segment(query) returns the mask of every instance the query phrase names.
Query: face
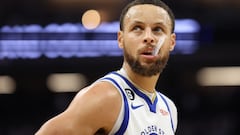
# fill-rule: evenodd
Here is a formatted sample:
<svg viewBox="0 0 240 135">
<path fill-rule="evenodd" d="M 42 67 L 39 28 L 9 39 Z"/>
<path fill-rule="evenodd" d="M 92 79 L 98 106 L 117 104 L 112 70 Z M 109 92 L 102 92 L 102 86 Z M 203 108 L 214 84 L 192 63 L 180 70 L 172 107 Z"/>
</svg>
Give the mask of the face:
<svg viewBox="0 0 240 135">
<path fill-rule="evenodd" d="M 119 47 L 123 49 L 124 55 L 124 62 L 126 62 L 135 73 L 145 76 L 151 76 L 159 74 L 165 66 L 168 60 L 170 51 L 174 49 L 175 43 L 175 34 L 171 32 L 171 21 L 166 11 L 160 7 L 148 4 L 142 5 L 137 5 L 130 8 L 126 15 L 124 19 L 124 29 L 118 33 L 118 39 Z M 154 50 L 160 38 L 164 39 L 163 44 L 159 52 L 155 55 L 152 53 Z"/>
</svg>

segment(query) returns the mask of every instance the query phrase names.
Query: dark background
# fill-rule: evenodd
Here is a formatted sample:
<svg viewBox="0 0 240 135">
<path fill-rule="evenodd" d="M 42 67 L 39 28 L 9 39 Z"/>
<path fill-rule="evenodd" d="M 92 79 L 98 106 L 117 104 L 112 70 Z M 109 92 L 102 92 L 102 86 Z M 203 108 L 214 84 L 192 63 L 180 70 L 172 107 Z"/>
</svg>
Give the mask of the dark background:
<svg viewBox="0 0 240 135">
<path fill-rule="evenodd" d="M 240 66 L 239 42 L 240 18 L 240 2 L 236 0 L 165 0 L 174 11 L 176 18 L 192 18 L 197 20 L 201 26 L 199 41 L 200 47 L 195 54 L 187 55 L 180 55 L 182 54 L 171 55 L 168 66 L 161 75 L 157 87 L 174 101 L 178 109 L 179 115 L 179 119 L 177 135 L 240 135 L 239 124 L 240 86 L 222 87 L 207 87 L 199 86 L 196 81 L 196 72 L 203 67 L 228 66 Z M 62 58 L 50 59 L 46 58 L 32 59 L 14 59 L 16 60 L 4 59 L 0 59 L 0 75 L 12 75 L 18 84 L 15 94 L 0 94 L 0 135 L 23 135 L 32 134 L 48 119 L 63 111 L 70 102 L 76 93 L 54 93 L 49 91 L 45 85 L 46 77 L 49 73 L 56 72 L 80 72 L 87 76 L 89 84 L 109 71 L 116 70 L 121 66 L 122 61 L 122 57 L 104 57 L 86 58 L 74 58 L 66 59 Z M 5 0 L 0 1 L 0 26 L 9 25 L 38 24 L 45 26 L 50 23 L 80 22 L 80 19 L 84 11 L 88 9 L 97 9 L 101 11 L 105 14 L 103 21 L 109 22 L 118 20 L 121 9 L 129 1 L 125 0 L 98 0 L 97 2 L 92 0 Z"/>
</svg>

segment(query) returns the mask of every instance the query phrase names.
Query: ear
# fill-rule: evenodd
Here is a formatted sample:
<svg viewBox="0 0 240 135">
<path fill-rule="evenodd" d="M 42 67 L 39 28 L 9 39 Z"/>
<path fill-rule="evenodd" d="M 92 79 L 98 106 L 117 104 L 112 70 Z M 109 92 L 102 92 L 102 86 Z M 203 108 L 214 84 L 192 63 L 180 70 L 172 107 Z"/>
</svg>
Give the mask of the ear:
<svg viewBox="0 0 240 135">
<path fill-rule="evenodd" d="M 120 47 L 122 50 L 123 46 L 123 31 L 118 31 L 118 37 L 117 37 L 119 49 Z"/>
<path fill-rule="evenodd" d="M 176 44 L 176 34 L 174 33 L 172 33 L 170 37 L 170 51 L 173 51 Z"/>
</svg>

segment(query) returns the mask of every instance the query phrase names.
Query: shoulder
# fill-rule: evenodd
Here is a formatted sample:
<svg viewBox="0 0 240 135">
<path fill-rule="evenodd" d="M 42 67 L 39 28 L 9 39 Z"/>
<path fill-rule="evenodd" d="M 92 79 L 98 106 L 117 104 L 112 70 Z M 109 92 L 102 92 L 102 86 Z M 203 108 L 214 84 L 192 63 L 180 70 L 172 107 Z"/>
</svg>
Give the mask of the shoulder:
<svg viewBox="0 0 240 135">
<path fill-rule="evenodd" d="M 108 101 L 116 101 L 116 98 L 120 97 L 120 95 L 118 91 L 114 85 L 108 82 L 104 81 L 98 81 L 87 87 L 78 92 L 75 98 L 76 101 L 81 101 L 82 99 L 89 100 L 90 100 L 89 103 L 94 102 L 99 102 L 104 103 Z"/>
<path fill-rule="evenodd" d="M 84 100 L 84 105 L 87 104 L 91 107 L 92 104 L 95 107 L 93 108 L 104 107 L 108 108 L 108 105 L 110 105 L 113 103 L 117 103 L 120 101 L 121 97 L 118 91 L 115 86 L 108 82 L 96 82 L 91 85 L 83 89 L 79 92 L 78 92 L 73 101 L 71 104 L 77 103 L 75 104 L 82 103 Z"/>
<path fill-rule="evenodd" d="M 106 128 L 110 130 L 114 124 L 116 119 L 117 119 L 121 106 L 121 98 L 120 93 L 116 90 L 115 86 L 108 82 L 103 82 L 99 81 L 101 82 L 96 82 L 80 91 L 75 97 L 67 110 L 71 112 L 75 113 L 76 117 L 79 118 L 79 122 L 84 122 L 81 124 L 88 123 L 90 124 L 88 125 L 93 125 L 97 128 Z"/>
<path fill-rule="evenodd" d="M 89 86 L 81 90 L 76 96 L 71 104 L 81 104 L 81 106 L 77 105 L 80 108 L 85 106 L 87 110 L 88 106 L 91 109 L 106 109 L 106 111 L 110 111 L 107 109 L 112 109 L 110 108 L 114 106 L 112 105 L 120 104 L 121 102 L 121 98 L 120 94 L 116 88 L 115 86 L 108 82 L 104 82 L 99 81 L 101 82 L 96 82 Z"/>
<path fill-rule="evenodd" d="M 37 133 L 38 135 L 47 134 L 77 134 L 92 135 L 96 133 L 99 129 L 103 129 L 107 134 L 111 130 L 114 124 L 117 119 L 121 106 L 121 97 L 117 90 L 111 83 L 107 82 L 97 82 L 79 91 L 70 104 L 66 110 L 58 115 L 47 121 L 40 129 Z"/>
</svg>

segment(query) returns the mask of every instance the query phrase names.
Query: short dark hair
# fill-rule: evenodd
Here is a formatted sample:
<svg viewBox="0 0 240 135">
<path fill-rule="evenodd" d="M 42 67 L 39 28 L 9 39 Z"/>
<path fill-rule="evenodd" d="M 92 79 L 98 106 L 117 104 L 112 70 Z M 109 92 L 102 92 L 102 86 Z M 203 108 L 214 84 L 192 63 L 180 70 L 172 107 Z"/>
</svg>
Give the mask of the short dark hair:
<svg viewBox="0 0 240 135">
<path fill-rule="evenodd" d="M 126 8 L 123 8 L 120 18 L 120 30 L 123 30 L 124 28 L 124 19 L 126 14 L 130 8 L 137 5 L 146 4 L 150 4 L 161 7 L 162 8 L 167 11 L 168 14 L 171 20 L 171 27 L 172 25 L 171 31 L 173 34 L 175 27 L 175 18 L 174 14 L 167 4 L 166 5 L 163 1 L 159 0 L 135 0 L 131 2 L 124 7 Z"/>
</svg>

